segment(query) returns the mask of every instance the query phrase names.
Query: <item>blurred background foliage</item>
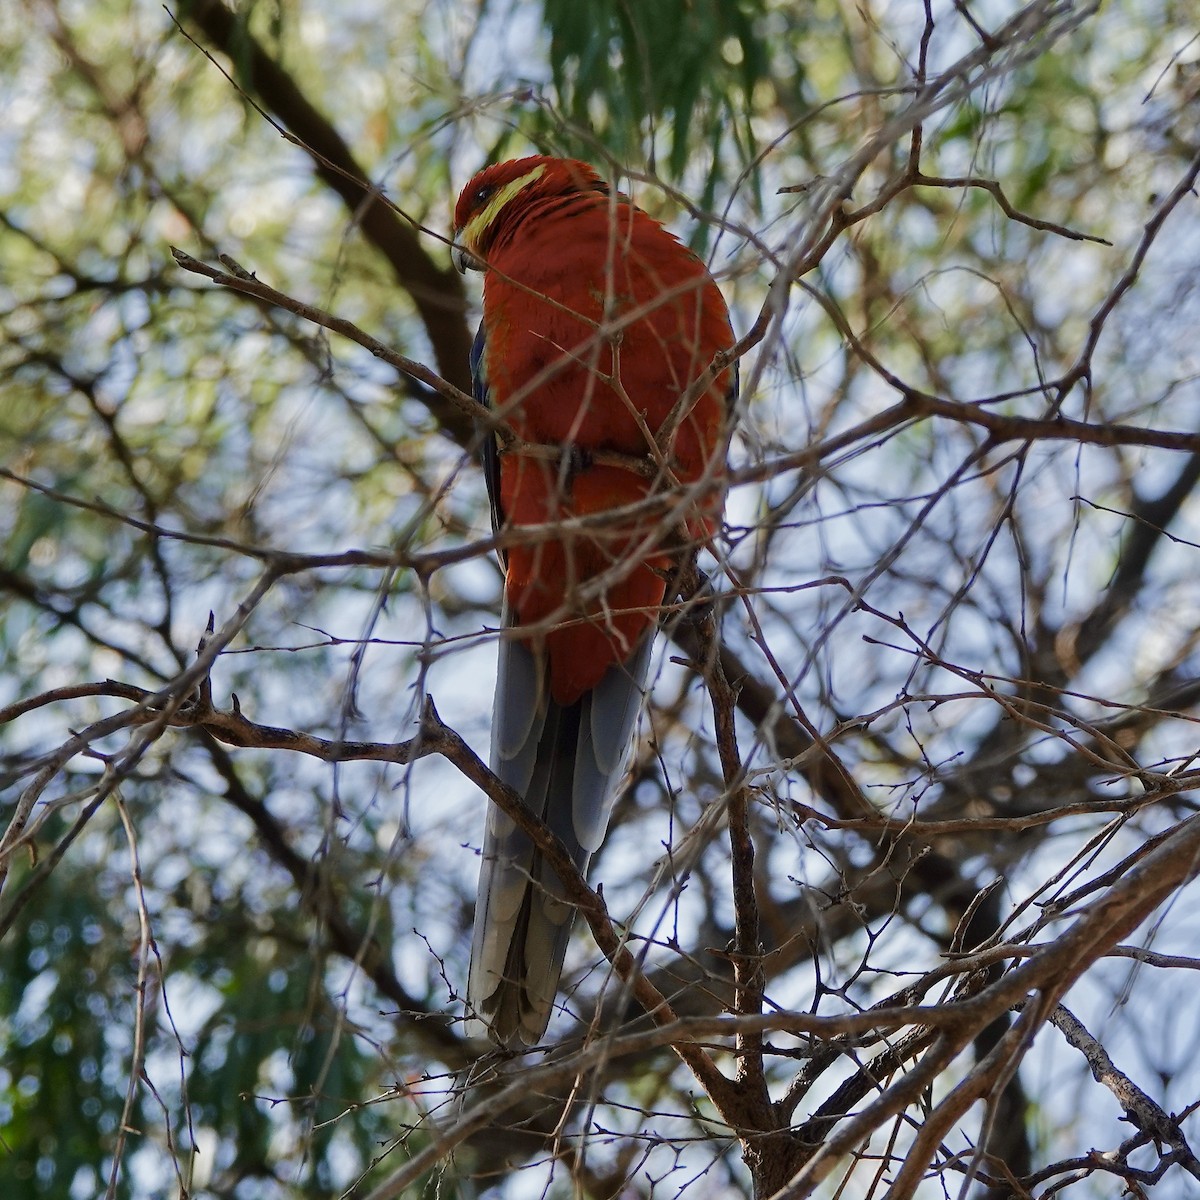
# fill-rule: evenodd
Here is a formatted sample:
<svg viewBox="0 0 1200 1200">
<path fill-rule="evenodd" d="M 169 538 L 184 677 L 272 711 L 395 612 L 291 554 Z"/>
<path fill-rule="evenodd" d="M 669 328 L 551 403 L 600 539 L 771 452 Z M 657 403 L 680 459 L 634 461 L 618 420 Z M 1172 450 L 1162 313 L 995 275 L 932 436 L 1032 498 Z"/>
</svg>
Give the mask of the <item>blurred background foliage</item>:
<svg viewBox="0 0 1200 1200">
<path fill-rule="evenodd" d="M 196 730 L 96 725 L 129 710 L 128 700 L 68 690 L 104 679 L 157 691 L 192 663 L 210 613 L 226 622 L 260 575 L 259 551 L 451 550 L 487 536 L 489 512 L 468 439 L 422 387 L 304 321 L 212 287 L 174 265 L 170 245 L 210 260 L 225 252 L 276 288 L 335 312 L 462 386 L 478 298 L 451 273 L 445 239 L 456 189 L 487 159 L 537 151 L 588 157 L 709 257 L 744 333 L 806 228 L 813 192 L 910 101 L 920 84 L 986 43 L 1017 5 L 766 0 L 416 0 L 256 3 L 18 0 L 0 10 L 0 706 L 65 691 L 0 726 L 0 805 L 6 824 L 39 771 L 50 773 L 0 900 L 0 1195 L 280 1198 L 336 1194 L 386 1174 L 453 1111 L 452 1073 L 481 1069 L 459 1023 L 483 800 L 446 762 L 323 764 L 297 754 L 231 748 Z M 1141 846 L 1192 810 L 1185 791 L 1139 808 L 1136 798 L 1195 752 L 1198 687 L 1195 454 L 1047 440 L 997 445 L 970 424 L 919 419 L 851 439 L 801 472 L 793 456 L 878 415 L 898 398 L 876 364 L 918 389 L 1003 414 L 1197 431 L 1200 225 L 1194 194 L 1181 200 L 1092 348 L 1091 325 L 1137 255 L 1146 224 L 1200 152 L 1200 46 L 1190 3 L 1117 0 L 1046 37 L 1052 4 L 1016 60 L 925 123 L 920 165 L 926 176 L 996 179 L 1011 205 L 1060 231 L 1012 220 L 981 187 L 902 188 L 834 240 L 746 359 L 727 528 L 718 547 L 745 601 L 723 608 L 723 639 L 777 706 L 740 729 L 754 788 L 771 1000 L 823 1012 L 879 1000 L 903 973 L 931 970 L 978 888 L 1005 879 L 985 908 L 994 932 Z M 214 701 L 272 726 L 382 743 L 411 737 L 423 694 L 481 752 L 487 743 L 500 572 L 484 553 L 420 578 L 405 571 L 342 565 L 286 575 L 259 601 L 212 673 Z M 420 1195 L 745 1195 L 746 1175 L 673 1059 L 618 1064 L 568 1115 L 510 1114 L 430 1174 Z M 708 812 L 721 784 L 703 689 L 664 642 L 633 775 L 595 874 L 622 920 L 634 912 L 661 853 Z M 1129 971 L 1092 971 L 1070 997 L 1171 1113 L 1195 1102 L 1198 1012 L 1184 972 Z M 1042 1031 L 1021 1071 L 1008 1160 L 1017 1171 L 1121 1144 L 1120 1114 L 1052 1031 Z M 1070 807 L 1046 823 L 910 845 L 835 828 L 839 812 L 775 727 L 791 695 L 880 814 L 1009 819 Z M 636 919 L 640 933 L 677 941 L 714 981 L 731 924 L 727 851 L 716 827 L 682 888 L 661 888 Z M 599 954 L 581 931 L 567 960 L 573 998 L 551 1031 L 577 1034 L 601 1002 Z M 899 136 L 853 179 L 842 212 L 872 203 L 907 167 L 912 142 Z M 1185 947 L 1196 894 L 1183 890 L 1156 932 L 1155 948 Z M 396 204 L 400 217 L 348 196 L 343 157 Z M 705 1011 L 710 987 L 680 982 L 680 1011 Z M 844 1195 L 883 1194 L 871 1162 Z M 1081 1183 L 1082 1194 L 1114 1195 L 1112 1176 Z M 1046 707 L 998 707 L 987 688 Z M 979 1136 L 977 1111 L 946 1156 Z M 88 753 L 59 752 L 85 729 Z M 1053 390 L 1088 354 L 1073 387 Z M 1162 1195 L 1189 1194 L 1168 1172 Z"/>
</svg>

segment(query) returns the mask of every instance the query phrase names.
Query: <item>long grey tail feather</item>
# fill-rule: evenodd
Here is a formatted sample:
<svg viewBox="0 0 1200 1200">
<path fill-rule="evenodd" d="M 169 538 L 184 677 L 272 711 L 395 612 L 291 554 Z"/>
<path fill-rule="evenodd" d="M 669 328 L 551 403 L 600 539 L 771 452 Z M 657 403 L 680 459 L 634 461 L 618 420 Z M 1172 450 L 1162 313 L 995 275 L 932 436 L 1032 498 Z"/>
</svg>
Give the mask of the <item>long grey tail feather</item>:
<svg viewBox="0 0 1200 1200">
<path fill-rule="evenodd" d="M 528 647 L 512 637 L 501 640 L 493 721 L 491 765 L 496 774 L 525 798 L 526 805 L 559 836 L 582 872 L 603 839 L 611 812 L 614 785 L 624 768 L 649 666 L 652 638 L 647 638 L 628 663 L 611 667 L 595 689 L 570 706 L 560 706 L 547 695 L 543 665 Z M 574 908 L 565 901 L 561 883 L 526 836 L 496 806 L 489 803 L 476 907 L 468 987 L 469 1009 L 487 1025 L 491 1038 L 504 1046 L 539 1043 L 549 1022 L 574 917 Z"/>
</svg>

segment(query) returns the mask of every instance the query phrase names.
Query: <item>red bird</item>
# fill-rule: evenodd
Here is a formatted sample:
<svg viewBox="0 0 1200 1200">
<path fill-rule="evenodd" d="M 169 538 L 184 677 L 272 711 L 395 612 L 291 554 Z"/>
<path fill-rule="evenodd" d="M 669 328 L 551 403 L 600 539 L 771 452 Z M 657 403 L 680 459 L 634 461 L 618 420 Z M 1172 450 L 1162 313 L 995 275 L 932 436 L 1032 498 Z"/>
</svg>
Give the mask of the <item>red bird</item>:
<svg viewBox="0 0 1200 1200">
<path fill-rule="evenodd" d="M 736 365 L 723 371 L 696 397 L 688 389 L 735 340 L 722 294 L 703 263 L 662 226 L 579 161 L 537 156 L 491 165 L 464 187 L 455 209 L 456 266 L 483 270 L 483 317 L 471 356 L 475 393 L 526 443 L 559 449 L 557 454 L 501 453 L 493 436 L 485 437 L 484 466 L 496 529 L 544 528 L 503 552 L 504 604 L 492 734 L 491 767 L 562 840 L 583 872 L 607 830 L 614 782 L 624 767 L 648 669 L 652 641 L 669 575 L 685 539 L 706 540 L 719 516 L 726 436 L 737 387 Z M 574 914 L 558 880 L 524 834 L 496 807 L 489 806 L 475 918 L 468 992 L 469 1006 L 500 1045 L 537 1044 L 549 1022 Z M 579 524 L 562 524 L 634 504 L 671 489 L 669 509 Z M 599 459 L 606 450 L 656 465 L 657 478 Z"/>
</svg>

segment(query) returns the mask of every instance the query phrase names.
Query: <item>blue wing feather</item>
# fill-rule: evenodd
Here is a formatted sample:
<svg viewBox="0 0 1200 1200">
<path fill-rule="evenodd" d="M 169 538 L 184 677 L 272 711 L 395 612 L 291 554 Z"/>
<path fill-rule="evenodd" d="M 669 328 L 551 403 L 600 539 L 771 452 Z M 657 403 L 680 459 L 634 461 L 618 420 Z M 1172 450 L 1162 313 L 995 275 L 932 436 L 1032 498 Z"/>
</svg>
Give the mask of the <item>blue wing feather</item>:
<svg viewBox="0 0 1200 1200">
<path fill-rule="evenodd" d="M 480 426 L 478 430 L 480 458 L 489 499 L 493 533 L 499 533 L 505 523 L 500 494 L 500 463 L 497 440 L 491 431 Z M 480 405 L 491 409 L 491 395 L 486 372 L 486 333 L 484 324 L 481 320 L 474 338 L 469 358 L 474 397 Z M 502 564 L 505 556 L 500 552 Z"/>
</svg>

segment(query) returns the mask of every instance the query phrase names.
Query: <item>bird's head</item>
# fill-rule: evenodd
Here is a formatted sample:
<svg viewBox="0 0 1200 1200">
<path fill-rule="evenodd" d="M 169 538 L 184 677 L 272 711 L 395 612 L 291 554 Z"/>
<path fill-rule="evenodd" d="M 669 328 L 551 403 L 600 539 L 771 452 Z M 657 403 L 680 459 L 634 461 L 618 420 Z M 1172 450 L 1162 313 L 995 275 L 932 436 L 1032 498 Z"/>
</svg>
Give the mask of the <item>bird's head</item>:
<svg viewBox="0 0 1200 1200">
<path fill-rule="evenodd" d="M 460 272 L 483 269 L 488 249 L 501 229 L 512 224 L 536 201 L 591 193 L 608 194 L 608 184 L 587 164 L 578 160 L 541 156 L 532 156 L 491 165 L 480 172 L 462 189 L 455 207 L 453 261 Z"/>
</svg>

